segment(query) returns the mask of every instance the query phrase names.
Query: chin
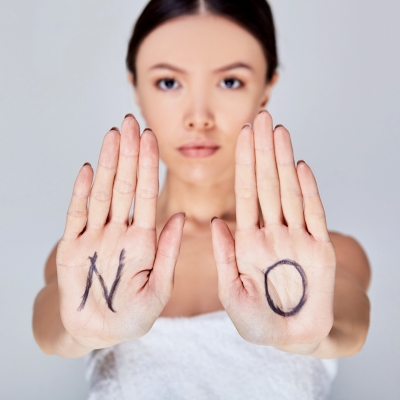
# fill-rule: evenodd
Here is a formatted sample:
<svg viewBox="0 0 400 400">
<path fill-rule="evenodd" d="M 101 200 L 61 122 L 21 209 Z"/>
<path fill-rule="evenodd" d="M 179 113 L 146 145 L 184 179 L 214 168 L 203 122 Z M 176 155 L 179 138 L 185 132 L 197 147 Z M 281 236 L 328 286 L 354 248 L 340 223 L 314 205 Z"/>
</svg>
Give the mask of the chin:
<svg viewBox="0 0 400 400">
<path fill-rule="evenodd" d="M 192 165 L 179 166 L 176 171 L 177 175 L 183 180 L 191 184 L 198 185 L 200 186 L 213 184 L 221 181 L 222 175 L 226 175 L 221 171 L 220 166 L 214 165 Z"/>
</svg>

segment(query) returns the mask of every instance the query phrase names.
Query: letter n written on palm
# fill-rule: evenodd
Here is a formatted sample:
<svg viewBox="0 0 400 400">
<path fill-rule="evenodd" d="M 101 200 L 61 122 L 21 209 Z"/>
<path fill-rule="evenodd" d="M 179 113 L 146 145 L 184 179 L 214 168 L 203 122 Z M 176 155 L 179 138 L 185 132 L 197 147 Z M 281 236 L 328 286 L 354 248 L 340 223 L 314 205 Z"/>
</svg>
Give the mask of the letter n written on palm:
<svg viewBox="0 0 400 400">
<path fill-rule="evenodd" d="M 124 248 L 120 254 L 118 267 L 116 276 L 111 288 L 110 292 L 108 294 L 108 289 L 105 283 L 103 278 L 98 271 L 96 266 L 97 256 L 97 252 L 94 253 L 93 257 L 89 257 L 91 263 L 88 274 L 87 278 L 85 291 L 82 297 L 81 303 L 77 311 L 81 311 L 84 307 L 89 294 L 89 292 L 93 282 L 93 272 L 97 276 L 101 285 L 103 290 L 103 294 L 108 306 L 111 311 L 116 312 L 112 305 L 112 301 L 119 283 L 123 267 L 124 267 L 125 252 Z"/>
</svg>

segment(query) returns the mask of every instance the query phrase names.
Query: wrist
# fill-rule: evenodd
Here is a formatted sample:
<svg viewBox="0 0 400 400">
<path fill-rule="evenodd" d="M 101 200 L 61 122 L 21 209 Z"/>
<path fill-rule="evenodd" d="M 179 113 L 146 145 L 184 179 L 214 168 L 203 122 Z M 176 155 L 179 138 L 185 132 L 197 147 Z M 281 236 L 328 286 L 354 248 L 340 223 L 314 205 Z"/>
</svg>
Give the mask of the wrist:
<svg viewBox="0 0 400 400">
<path fill-rule="evenodd" d="M 69 332 L 65 331 L 62 338 L 58 344 L 56 349 L 55 349 L 50 353 L 66 358 L 77 358 L 82 357 L 90 353 L 90 352 L 96 348 L 88 344 L 70 334 Z"/>
<path fill-rule="evenodd" d="M 310 343 L 294 343 L 285 345 L 281 345 L 273 346 L 279 350 L 295 354 L 308 355 L 312 355 L 317 351 L 321 344 L 322 340 Z"/>
</svg>

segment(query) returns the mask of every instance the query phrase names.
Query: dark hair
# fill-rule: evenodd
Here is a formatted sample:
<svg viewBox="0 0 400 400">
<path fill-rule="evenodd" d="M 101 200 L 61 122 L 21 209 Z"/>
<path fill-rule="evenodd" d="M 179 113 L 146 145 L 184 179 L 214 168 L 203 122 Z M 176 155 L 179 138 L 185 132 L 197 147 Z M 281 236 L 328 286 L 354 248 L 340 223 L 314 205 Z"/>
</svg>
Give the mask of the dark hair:
<svg viewBox="0 0 400 400">
<path fill-rule="evenodd" d="M 238 24 L 252 34 L 260 43 L 263 49 L 267 63 L 267 74 L 266 79 L 268 83 L 271 80 L 278 65 L 278 60 L 275 31 L 272 13 L 269 5 L 266 0 L 150 0 L 135 24 L 132 36 L 129 42 L 126 63 L 128 69 L 133 75 L 135 81 L 137 80 L 135 63 L 138 50 L 140 45 L 146 36 L 157 27 L 167 21 L 182 16 L 199 14 L 203 8 L 208 13 L 224 17 Z"/>
</svg>

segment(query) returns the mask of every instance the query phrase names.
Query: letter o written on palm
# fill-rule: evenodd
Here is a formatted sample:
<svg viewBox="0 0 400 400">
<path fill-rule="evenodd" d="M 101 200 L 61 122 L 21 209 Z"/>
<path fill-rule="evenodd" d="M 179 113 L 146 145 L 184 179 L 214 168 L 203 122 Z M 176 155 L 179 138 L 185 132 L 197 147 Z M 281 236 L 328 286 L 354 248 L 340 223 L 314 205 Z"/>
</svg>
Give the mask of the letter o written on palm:
<svg viewBox="0 0 400 400">
<path fill-rule="evenodd" d="M 212 233 L 214 252 L 218 273 L 219 297 L 241 336 L 249 342 L 280 347 L 306 343 L 315 343 L 327 336 L 333 324 L 333 301 L 336 261 L 334 248 L 329 237 L 323 208 L 315 179 L 309 166 L 304 161 L 295 165 L 292 146 L 289 132 L 282 126 L 273 127 L 272 117 L 264 110 L 255 119 L 253 128 L 248 124 L 243 127 L 237 138 L 235 182 L 237 226 L 234 239 L 226 223 L 219 219 L 214 219 L 212 223 Z"/>
</svg>

